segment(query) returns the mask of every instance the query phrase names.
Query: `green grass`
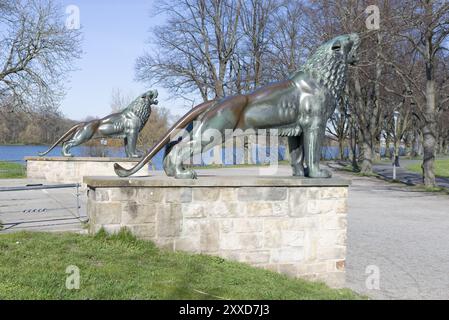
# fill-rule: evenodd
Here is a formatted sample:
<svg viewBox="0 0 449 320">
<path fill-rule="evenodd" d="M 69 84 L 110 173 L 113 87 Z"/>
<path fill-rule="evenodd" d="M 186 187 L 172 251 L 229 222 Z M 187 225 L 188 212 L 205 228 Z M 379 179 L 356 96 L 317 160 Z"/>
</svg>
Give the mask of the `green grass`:
<svg viewBox="0 0 449 320">
<path fill-rule="evenodd" d="M 449 177 L 449 159 L 439 159 L 435 161 L 435 172 L 436 176 L 443 177 Z M 406 168 L 411 171 L 422 174 L 421 163 L 417 163 L 407 166 Z"/>
<path fill-rule="evenodd" d="M 94 236 L 70 234 L 42 233 L 17 233 L 0 235 L 0 299 L 215 299 L 219 298 L 232 299 L 358 299 L 362 298 L 348 289 L 334 290 L 321 283 L 316 283 L 298 279 L 293 279 L 270 271 L 254 268 L 244 264 L 229 261 L 216 257 L 158 250 L 151 242 L 137 240 L 126 231 L 121 231 L 118 235 L 109 236 L 102 232 Z M 65 271 L 69 265 L 76 265 L 80 270 L 80 290 L 67 290 L 65 284 L 67 275 Z"/>
<path fill-rule="evenodd" d="M 427 187 L 423 185 L 418 185 L 414 187 L 417 191 L 435 193 L 440 193 L 449 195 L 449 188 L 441 187 Z"/>
<path fill-rule="evenodd" d="M 0 162 L 0 179 L 22 178 L 26 177 L 26 169 L 24 165 L 17 163 L 4 162 Z"/>
</svg>

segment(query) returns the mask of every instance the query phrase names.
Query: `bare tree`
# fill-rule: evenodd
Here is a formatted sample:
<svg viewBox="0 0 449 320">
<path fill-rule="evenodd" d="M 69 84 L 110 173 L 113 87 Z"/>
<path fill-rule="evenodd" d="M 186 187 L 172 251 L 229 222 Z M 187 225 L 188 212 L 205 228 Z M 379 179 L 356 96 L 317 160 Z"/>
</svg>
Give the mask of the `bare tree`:
<svg viewBox="0 0 449 320">
<path fill-rule="evenodd" d="M 176 95 L 182 95 L 198 91 L 204 101 L 226 96 L 226 87 L 230 81 L 229 76 L 230 61 L 236 47 L 238 26 L 240 15 L 240 1 L 236 0 L 166 0 L 157 2 L 158 12 L 167 15 L 167 21 L 164 25 L 156 27 L 153 31 L 153 38 L 151 42 L 158 48 L 156 52 L 143 54 L 136 63 L 137 79 L 153 84 L 160 83 Z"/>
<path fill-rule="evenodd" d="M 409 84 L 413 97 L 414 101 L 418 107 L 420 121 L 422 125 L 424 160 L 422 165 L 423 173 L 423 181 L 426 186 L 432 187 L 436 185 L 435 177 L 434 162 L 436 154 L 437 134 L 436 122 L 437 112 L 436 71 L 437 63 L 440 53 L 445 50 L 448 50 L 447 43 L 449 36 L 449 3 L 445 0 L 425 0 L 411 1 L 405 0 L 396 9 L 397 19 L 402 23 L 396 36 L 409 44 L 417 54 L 423 63 L 423 68 L 425 75 L 424 81 L 416 82 L 416 79 L 403 77 Z M 399 71 L 402 66 L 398 66 Z"/>
<path fill-rule="evenodd" d="M 3 0 L 0 3 L 0 55 L 0 97 L 3 101 L 6 97 L 11 99 L 10 105 L 15 108 L 19 107 L 31 109 L 35 107 L 54 107 L 63 93 L 63 86 L 62 81 L 67 72 L 74 69 L 72 61 L 80 56 L 81 52 L 79 46 L 81 33 L 77 30 L 69 30 L 65 28 L 61 8 L 51 0 L 44 0 L 40 1 L 32 0 L 17 1 Z"/>
<path fill-rule="evenodd" d="M 266 72 L 271 76 L 272 80 L 278 80 L 285 79 L 297 70 L 304 62 L 310 52 L 310 44 L 316 41 L 308 41 L 309 37 L 306 32 L 305 27 L 307 25 L 309 16 L 303 1 L 288 1 L 283 1 L 281 6 L 276 10 L 270 31 L 271 31 L 270 42 L 268 50 L 268 59 L 266 59 Z"/>
<path fill-rule="evenodd" d="M 129 94 L 125 95 L 120 88 L 116 88 L 112 90 L 111 97 L 110 105 L 111 111 L 112 112 L 114 113 L 119 112 L 126 108 L 132 101 L 133 98 L 132 98 L 131 94 Z"/>
</svg>

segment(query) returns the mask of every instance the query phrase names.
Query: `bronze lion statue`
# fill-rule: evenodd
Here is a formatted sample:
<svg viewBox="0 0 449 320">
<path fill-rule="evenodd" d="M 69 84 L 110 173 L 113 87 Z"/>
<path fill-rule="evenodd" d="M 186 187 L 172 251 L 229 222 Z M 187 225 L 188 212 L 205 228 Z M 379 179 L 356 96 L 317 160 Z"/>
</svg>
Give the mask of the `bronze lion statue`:
<svg viewBox="0 0 449 320">
<path fill-rule="evenodd" d="M 346 84 L 348 65 L 353 64 L 357 61 L 357 50 L 361 41 L 356 33 L 337 37 L 320 46 L 301 69 L 289 79 L 265 86 L 249 94 L 233 96 L 219 101 L 206 102 L 194 108 L 179 120 L 155 146 L 131 169 L 127 170 L 115 163 L 115 170 L 118 175 L 124 177 L 135 173 L 147 163 L 162 148 L 167 145 L 164 161 L 164 169 L 167 175 L 177 178 L 195 178 L 196 174 L 191 168 L 184 167 L 184 162 L 194 155 L 204 152 L 213 147 L 224 142 L 226 135 L 224 130 L 275 129 L 280 136 L 288 136 L 291 164 L 294 176 L 305 176 L 313 178 L 326 178 L 331 176 L 331 172 L 320 168 L 319 164 L 326 125 L 328 120 L 334 112 L 340 96 Z M 199 123 L 187 132 L 184 139 L 177 143 L 169 142 L 174 132 L 194 122 Z M 221 133 L 222 140 L 217 139 L 211 140 L 207 133 L 208 129 L 217 130 Z"/>
<path fill-rule="evenodd" d="M 125 150 L 127 157 L 133 158 L 140 157 L 136 149 L 138 135 L 145 125 L 149 118 L 151 113 L 151 105 L 158 105 L 158 94 L 157 90 L 150 90 L 137 98 L 121 112 L 109 115 L 103 118 L 77 124 L 70 129 L 61 137 L 46 151 L 38 154 L 42 156 L 47 154 L 59 144 L 62 143 L 62 156 L 71 157 L 70 149 L 94 138 L 110 137 L 111 138 L 123 138 L 124 142 Z"/>
</svg>

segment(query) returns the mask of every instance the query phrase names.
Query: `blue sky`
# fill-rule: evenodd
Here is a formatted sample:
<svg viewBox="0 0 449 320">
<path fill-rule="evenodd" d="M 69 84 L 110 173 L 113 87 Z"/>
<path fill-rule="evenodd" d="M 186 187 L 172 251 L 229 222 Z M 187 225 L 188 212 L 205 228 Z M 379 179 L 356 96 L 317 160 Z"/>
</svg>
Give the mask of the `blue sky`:
<svg viewBox="0 0 449 320">
<path fill-rule="evenodd" d="M 67 117 L 77 120 L 83 119 L 87 116 L 104 116 L 110 113 L 111 94 L 113 89 L 121 89 L 124 94 L 135 96 L 148 89 L 147 85 L 134 80 L 135 74 L 134 67 L 136 59 L 146 50 L 152 50 L 148 42 L 151 27 L 164 22 L 163 17 L 151 17 L 152 0 L 61 0 L 63 6 L 76 5 L 80 11 L 80 19 L 84 41 L 82 47 L 84 52 L 81 60 L 76 62 L 76 67 L 81 70 L 70 73 L 67 94 L 61 105 L 61 110 Z M 168 93 L 162 88 L 157 88 L 159 92 L 159 104 L 167 108 L 175 115 L 180 115 L 187 111 L 189 107 L 184 105 L 183 101 L 168 99 Z"/>
</svg>

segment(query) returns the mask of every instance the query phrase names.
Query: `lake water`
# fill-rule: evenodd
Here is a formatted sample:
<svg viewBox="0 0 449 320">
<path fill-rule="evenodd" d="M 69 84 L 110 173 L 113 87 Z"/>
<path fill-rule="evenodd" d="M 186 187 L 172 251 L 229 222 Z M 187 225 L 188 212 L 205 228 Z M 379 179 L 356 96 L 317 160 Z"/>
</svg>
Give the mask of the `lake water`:
<svg viewBox="0 0 449 320">
<path fill-rule="evenodd" d="M 37 156 L 39 152 L 47 151 L 48 146 L 42 145 L 0 145 L 0 161 L 10 161 L 24 163 L 24 158 L 28 156 Z M 265 150 L 265 148 L 259 148 L 256 144 L 252 149 L 252 157 L 258 163 L 267 163 L 276 157 L 276 152 L 279 160 L 284 160 L 285 156 L 286 148 L 282 146 L 278 148 L 271 148 L 271 150 Z M 243 154 L 242 150 L 223 149 L 222 152 L 222 162 L 228 165 L 234 162 L 242 164 Z M 324 147 L 322 151 L 322 157 L 327 160 L 338 158 L 338 147 Z M 125 157 L 124 148 L 117 148 L 107 147 L 105 156 L 112 157 Z M 76 156 L 90 156 L 92 150 L 85 146 L 72 148 L 71 152 Z M 163 149 L 154 158 L 152 162 L 157 170 L 162 169 Z M 212 163 L 213 155 L 213 150 L 204 154 L 201 159 L 203 164 L 208 164 Z M 46 156 L 61 156 L 61 147 L 57 146 Z"/>
</svg>

